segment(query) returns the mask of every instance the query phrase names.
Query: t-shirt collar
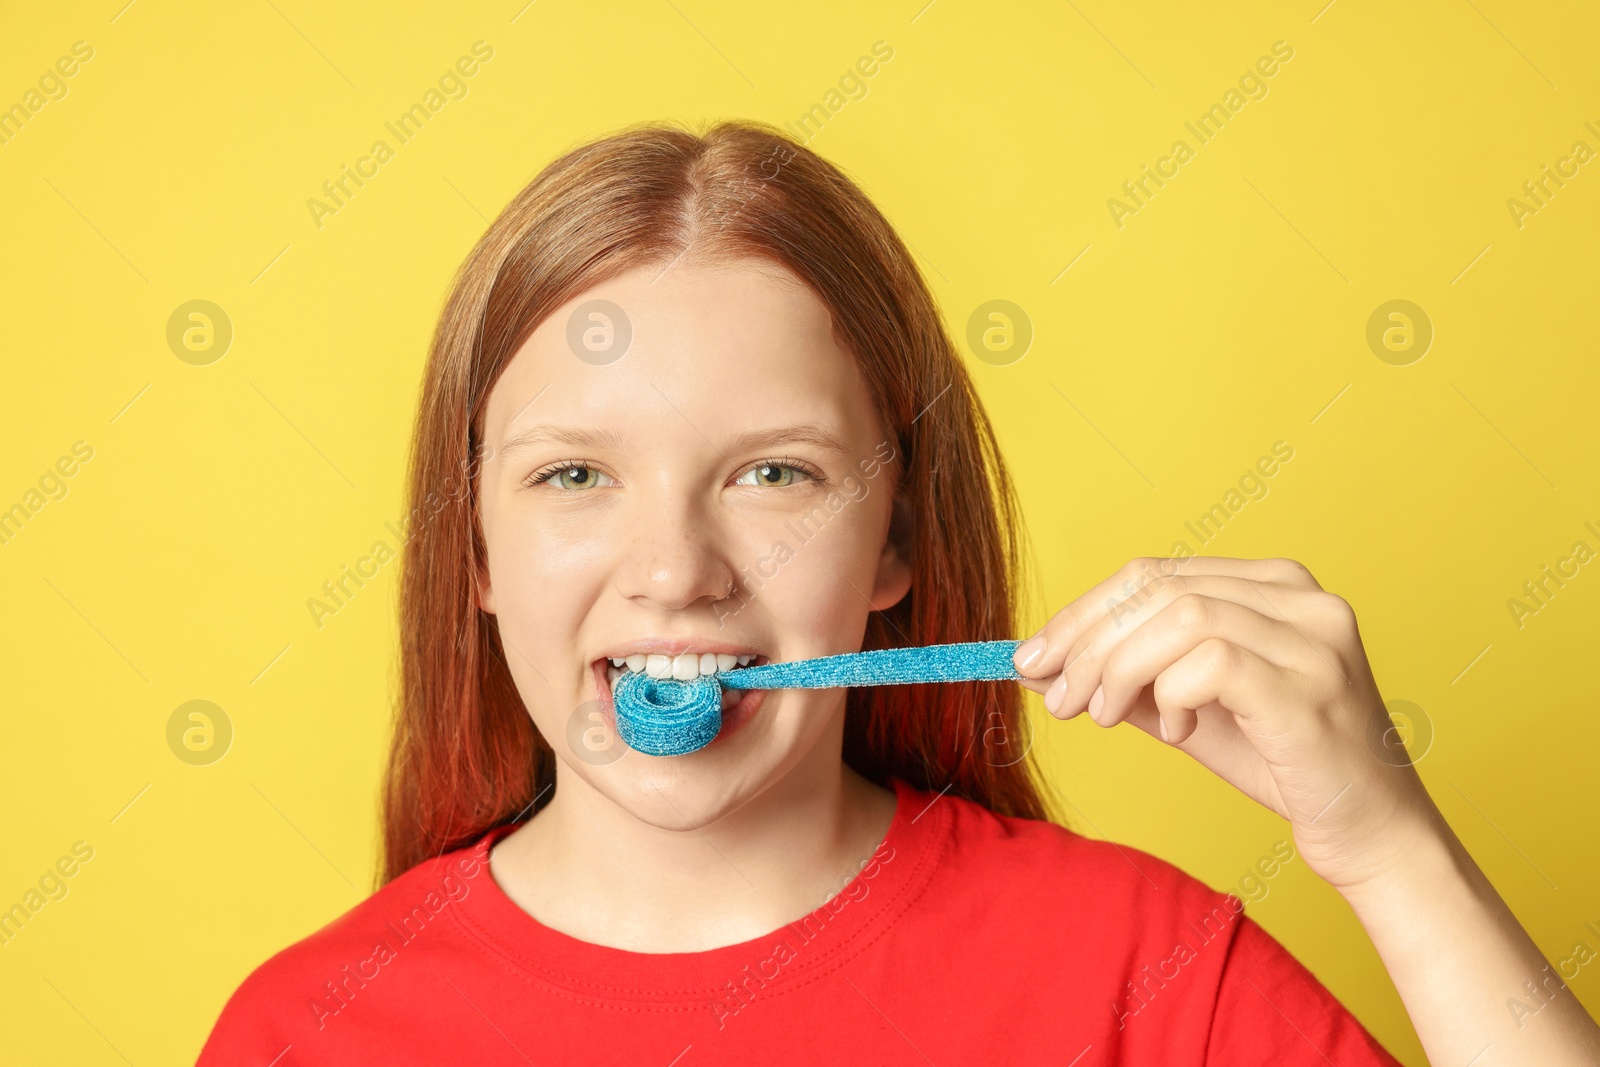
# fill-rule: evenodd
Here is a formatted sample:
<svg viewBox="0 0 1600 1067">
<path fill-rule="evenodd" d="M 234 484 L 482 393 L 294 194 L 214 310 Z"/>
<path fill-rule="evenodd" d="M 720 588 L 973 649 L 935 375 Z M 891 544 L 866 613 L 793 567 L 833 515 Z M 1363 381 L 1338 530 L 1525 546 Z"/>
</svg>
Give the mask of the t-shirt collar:
<svg viewBox="0 0 1600 1067">
<path fill-rule="evenodd" d="M 951 805 L 937 803 L 941 795 L 923 791 L 891 775 L 897 805 L 885 837 L 854 877 L 807 915 L 751 940 L 699 952 L 643 953 L 585 942 L 542 924 L 512 901 L 492 878 L 488 864 L 489 848 L 522 824 L 513 823 L 490 830 L 470 849 L 478 864 L 467 895 L 450 912 L 461 927 L 487 951 L 504 959 L 532 980 L 595 1001 L 624 1002 L 634 1006 L 701 1004 L 757 987 L 765 996 L 794 982 L 837 967 L 879 936 L 912 904 L 928 882 L 950 836 Z"/>
</svg>

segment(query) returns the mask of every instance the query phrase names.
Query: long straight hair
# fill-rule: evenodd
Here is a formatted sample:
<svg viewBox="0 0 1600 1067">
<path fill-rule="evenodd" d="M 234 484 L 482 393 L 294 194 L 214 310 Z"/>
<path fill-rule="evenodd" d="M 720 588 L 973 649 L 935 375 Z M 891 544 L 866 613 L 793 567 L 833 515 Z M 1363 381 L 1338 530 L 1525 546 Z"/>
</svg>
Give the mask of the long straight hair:
<svg viewBox="0 0 1600 1067">
<path fill-rule="evenodd" d="M 898 492 L 905 495 L 890 532 L 909 552 L 914 577 L 908 595 L 890 609 L 870 613 L 865 649 L 1010 638 L 1019 626 L 1014 595 L 1024 584 L 1020 509 L 990 424 L 919 271 L 889 222 L 843 172 L 770 124 L 727 120 L 699 134 L 662 122 L 637 126 L 575 148 L 548 165 L 496 218 L 457 271 L 435 332 L 422 386 L 409 467 L 409 522 L 400 589 L 401 689 L 383 793 L 381 886 L 416 864 L 473 841 L 488 830 L 537 811 L 553 794 L 556 754 L 534 726 L 510 675 L 493 617 L 479 609 L 472 591 L 486 557 L 476 503 L 485 401 L 502 371 L 536 326 L 557 308 L 602 281 L 646 263 L 669 263 L 692 251 L 703 262 L 759 257 L 781 264 L 807 283 L 830 310 L 837 333 L 854 355 L 897 452 Z M 892 775 L 918 788 L 965 797 L 999 814 L 1054 819 L 1039 790 L 1020 686 L 1007 681 L 854 688 L 848 692 L 843 757 L 854 770 L 883 786 Z"/>
</svg>

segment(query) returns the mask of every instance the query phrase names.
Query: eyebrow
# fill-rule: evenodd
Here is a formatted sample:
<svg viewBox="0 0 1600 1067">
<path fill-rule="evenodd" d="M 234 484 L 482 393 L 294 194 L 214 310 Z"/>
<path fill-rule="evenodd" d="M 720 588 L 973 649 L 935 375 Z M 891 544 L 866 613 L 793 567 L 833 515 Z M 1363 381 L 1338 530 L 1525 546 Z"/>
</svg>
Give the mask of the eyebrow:
<svg viewBox="0 0 1600 1067">
<path fill-rule="evenodd" d="M 621 451 L 623 447 L 621 437 L 613 432 L 587 429 L 536 425 L 520 432 L 503 443 L 499 451 L 503 456 L 546 442 L 562 443 L 585 449 Z"/>
<path fill-rule="evenodd" d="M 624 451 L 625 445 L 620 435 L 614 432 L 574 427 L 557 427 L 540 424 L 530 427 L 507 440 L 500 448 L 500 455 L 506 455 L 547 442 L 566 444 L 582 449 Z M 727 441 L 727 449 L 742 451 L 763 445 L 774 446 L 789 443 L 809 444 L 841 456 L 850 456 L 850 450 L 837 436 L 816 426 L 799 425 L 788 427 L 747 431 Z"/>
<path fill-rule="evenodd" d="M 763 445 L 773 446 L 788 443 L 808 444 L 844 456 L 850 456 L 850 449 L 834 434 L 815 426 L 793 426 L 789 427 L 748 431 L 734 437 L 728 442 L 729 447 L 740 451 Z"/>
</svg>

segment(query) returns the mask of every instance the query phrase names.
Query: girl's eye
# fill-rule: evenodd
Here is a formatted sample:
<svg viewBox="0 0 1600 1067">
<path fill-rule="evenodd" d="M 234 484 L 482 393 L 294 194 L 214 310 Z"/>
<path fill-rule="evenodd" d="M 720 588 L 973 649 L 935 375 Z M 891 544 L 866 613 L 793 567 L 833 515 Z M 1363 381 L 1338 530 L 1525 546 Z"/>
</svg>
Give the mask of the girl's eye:
<svg viewBox="0 0 1600 1067">
<path fill-rule="evenodd" d="M 567 491 L 579 491 L 591 489 L 600 484 L 599 479 L 610 479 L 607 475 L 579 461 L 567 461 L 560 464 L 537 471 L 525 481 L 524 485 L 531 486 L 553 481 L 557 488 Z"/>
<path fill-rule="evenodd" d="M 772 460 L 759 463 L 736 480 L 735 484 L 775 487 L 785 487 L 795 483 L 797 478 L 815 480 L 820 477 L 808 469 L 793 462 Z"/>
</svg>

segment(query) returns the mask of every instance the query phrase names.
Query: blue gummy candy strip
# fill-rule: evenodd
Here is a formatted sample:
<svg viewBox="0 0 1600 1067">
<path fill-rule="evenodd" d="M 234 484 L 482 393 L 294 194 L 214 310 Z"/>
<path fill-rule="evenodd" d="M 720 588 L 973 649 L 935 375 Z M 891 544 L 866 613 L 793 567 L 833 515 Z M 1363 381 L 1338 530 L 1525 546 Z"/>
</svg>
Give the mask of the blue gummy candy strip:
<svg viewBox="0 0 1600 1067">
<path fill-rule="evenodd" d="M 929 683 L 953 681 L 1022 679 L 1011 662 L 1019 640 L 1001 640 L 875 650 L 733 669 L 686 682 L 673 679 L 657 679 L 641 672 L 626 672 L 618 681 L 614 697 L 618 732 L 622 741 L 630 747 L 650 755 L 683 755 L 703 748 L 721 729 L 721 696 L 723 689 L 822 688 L 844 686 Z"/>
<path fill-rule="evenodd" d="M 978 680 L 1021 679 L 1012 662 L 1018 640 L 1004 640 L 883 649 L 733 669 L 714 675 L 724 688 L 741 689 L 808 688 Z"/>
</svg>

